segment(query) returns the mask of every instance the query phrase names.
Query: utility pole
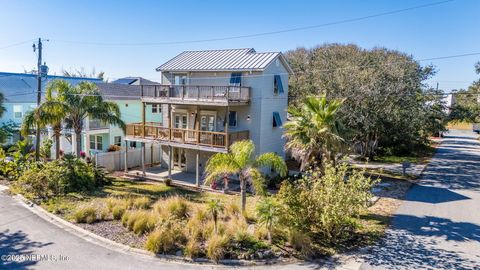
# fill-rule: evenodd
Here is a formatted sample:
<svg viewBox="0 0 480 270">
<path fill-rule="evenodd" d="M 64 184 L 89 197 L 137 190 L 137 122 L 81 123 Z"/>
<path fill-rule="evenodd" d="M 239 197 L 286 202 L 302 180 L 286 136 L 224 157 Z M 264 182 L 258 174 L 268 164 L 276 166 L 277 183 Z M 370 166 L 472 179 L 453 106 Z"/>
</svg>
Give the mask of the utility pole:
<svg viewBox="0 0 480 270">
<path fill-rule="evenodd" d="M 39 107 L 41 102 L 42 84 L 42 77 L 47 75 L 47 69 L 46 65 L 42 65 L 42 40 L 40 37 L 38 40 L 38 45 L 33 44 L 33 50 L 34 52 L 38 49 L 37 75 L 37 108 Z M 39 159 L 40 143 L 40 136 L 41 132 L 39 124 L 37 120 L 36 130 L 35 151 L 35 158 L 38 162 Z"/>
</svg>

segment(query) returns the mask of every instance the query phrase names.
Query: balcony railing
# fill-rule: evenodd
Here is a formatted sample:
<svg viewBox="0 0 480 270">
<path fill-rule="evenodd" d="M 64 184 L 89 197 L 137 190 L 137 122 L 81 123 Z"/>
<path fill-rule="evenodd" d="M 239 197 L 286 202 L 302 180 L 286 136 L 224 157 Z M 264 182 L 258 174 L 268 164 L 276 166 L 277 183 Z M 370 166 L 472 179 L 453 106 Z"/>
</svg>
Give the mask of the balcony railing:
<svg viewBox="0 0 480 270">
<path fill-rule="evenodd" d="M 107 129 L 109 128 L 109 124 L 103 122 L 99 120 L 93 119 L 95 120 L 89 120 L 89 128 L 90 130 Z"/>
<path fill-rule="evenodd" d="M 168 101 L 201 102 L 206 102 L 239 103 L 245 103 L 250 101 L 250 87 L 236 86 L 215 86 L 193 85 L 141 85 L 142 98 L 156 98 Z"/>
<path fill-rule="evenodd" d="M 220 148 L 227 148 L 234 142 L 240 140 L 244 140 L 249 138 L 249 131 L 218 132 L 184 129 L 163 127 L 161 124 L 149 122 L 144 125 L 140 123 L 127 124 L 126 134 L 131 137 L 165 141 L 197 145 Z"/>
</svg>

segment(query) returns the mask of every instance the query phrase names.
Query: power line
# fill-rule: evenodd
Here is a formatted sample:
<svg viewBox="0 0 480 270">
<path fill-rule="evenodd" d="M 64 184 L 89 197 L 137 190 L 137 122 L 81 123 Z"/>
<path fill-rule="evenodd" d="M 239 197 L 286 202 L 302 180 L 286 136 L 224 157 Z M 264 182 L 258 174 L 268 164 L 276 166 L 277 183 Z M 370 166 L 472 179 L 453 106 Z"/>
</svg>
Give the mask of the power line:
<svg viewBox="0 0 480 270">
<path fill-rule="evenodd" d="M 34 41 L 34 39 L 30 39 L 28 40 L 12 44 L 2 47 L 0 47 L 0 51 L 2 49 L 5 49 L 21 45 L 29 43 L 33 41 Z"/>
<path fill-rule="evenodd" d="M 439 5 L 454 1 L 456 0 L 447 0 L 445 1 L 441 1 L 400 9 L 354 18 L 341 20 L 320 24 L 286 29 L 280 30 L 257 33 L 225 37 L 214 38 L 208 39 L 190 40 L 178 41 L 156 42 L 132 43 L 113 43 L 101 42 L 79 41 L 57 40 L 53 40 L 59 42 L 77 44 L 87 45 L 110 46 L 146 46 L 169 45 L 181 44 L 198 43 L 212 42 L 256 37 L 263 36 L 273 35 L 291 32 L 301 31 L 318 28 L 360 21 L 384 16 L 396 14 L 418 9 Z"/>
</svg>

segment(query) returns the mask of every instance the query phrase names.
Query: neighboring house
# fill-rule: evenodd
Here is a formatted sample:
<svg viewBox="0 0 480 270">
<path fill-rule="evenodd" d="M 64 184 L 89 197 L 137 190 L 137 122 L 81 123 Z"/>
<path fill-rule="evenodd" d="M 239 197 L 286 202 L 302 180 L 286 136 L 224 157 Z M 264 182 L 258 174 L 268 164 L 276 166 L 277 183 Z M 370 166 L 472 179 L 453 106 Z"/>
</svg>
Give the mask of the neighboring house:
<svg viewBox="0 0 480 270">
<path fill-rule="evenodd" d="M 152 81 L 146 79 L 141 77 L 125 77 L 112 81 L 111 83 L 117 84 L 136 85 L 148 85 L 159 84 L 159 83 Z"/>
<path fill-rule="evenodd" d="M 141 121 L 141 116 L 138 112 L 142 110 L 141 93 L 141 89 L 140 85 L 136 85 L 113 83 L 97 83 L 98 88 L 105 100 L 115 102 L 119 107 L 121 115 L 121 119 L 126 123 L 133 123 Z M 118 126 L 106 124 L 94 119 L 88 119 L 84 125 L 84 130 L 82 136 L 82 143 L 83 151 L 87 153 L 91 156 L 98 152 L 107 152 L 110 145 L 124 146 L 125 133 Z M 146 121 L 163 123 L 161 107 L 151 104 L 146 107 Z M 134 147 L 136 146 L 133 142 L 130 146 Z"/>
<path fill-rule="evenodd" d="M 37 76 L 34 74 L 16 73 L 0 72 L 0 92 L 4 94 L 6 111 L 0 119 L 0 124 L 5 123 L 12 122 L 20 126 L 26 113 L 31 110 L 37 107 Z M 43 100 L 46 85 L 53 80 L 58 79 L 62 79 L 67 81 L 73 85 L 75 85 L 83 81 L 97 82 L 101 82 L 101 79 L 91 78 L 66 77 L 64 76 L 54 76 L 48 75 L 42 82 L 42 90 L 43 88 L 42 98 Z M 19 134 L 13 134 L 15 135 L 6 142 L 9 144 L 14 143 L 20 138 Z"/>
<path fill-rule="evenodd" d="M 257 53 L 254 49 L 230 49 L 228 50 L 185 51 L 156 69 L 161 72 L 161 85 L 141 85 L 141 97 L 145 112 L 151 106 L 160 106 L 164 114 L 164 122 L 151 121 L 143 117 L 141 122 L 127 125 L 127 140 L 141 143 L 143 150 L 146 144 L 155 143 L 161 145 L 161 166 L 168 169 L 169 178 L 173 168 L 187 172 L 196 172 L 196 182 L 198 186 L 208 158 L 215 153 L 227 152 L 230 145 L 238 140 L 251 139 L 256 146 L 257 154 L 271 152 L 284 156 L 284 143 L 282 125 L 286 120 L 286 113 L 288 94 L 288 76 L 292 71 L 283 55 L 278 52 Z M 136 114 L 145 115 L 141 108 Z M 145 177 L 145 166 L 141 167 Z"/>
</svg>

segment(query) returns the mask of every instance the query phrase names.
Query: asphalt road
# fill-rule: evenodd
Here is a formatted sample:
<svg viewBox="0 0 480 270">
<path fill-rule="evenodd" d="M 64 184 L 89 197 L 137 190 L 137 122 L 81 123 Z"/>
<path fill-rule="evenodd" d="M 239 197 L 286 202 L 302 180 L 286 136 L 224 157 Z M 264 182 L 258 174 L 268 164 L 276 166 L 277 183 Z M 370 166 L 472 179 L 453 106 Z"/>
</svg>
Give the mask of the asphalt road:
<svg viewBox="0 0 480 270">
<path fill-rule="evenodd" d="M 480 144 L 477 139 L 478 135 L 468 131 L 451 131 L 446 137 L 417 185 L 413 186 L 407 195 L 405 201 L 398 210 L 386 235 L 385 239 L 372 249 L 370 253 L 364 258 L 365 262 L 360 268 L 365 269 L 480 269 Z"/>
</svg>

